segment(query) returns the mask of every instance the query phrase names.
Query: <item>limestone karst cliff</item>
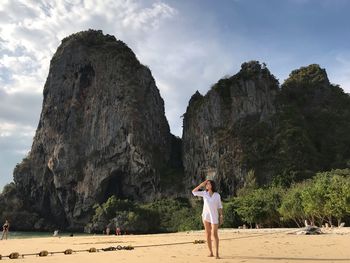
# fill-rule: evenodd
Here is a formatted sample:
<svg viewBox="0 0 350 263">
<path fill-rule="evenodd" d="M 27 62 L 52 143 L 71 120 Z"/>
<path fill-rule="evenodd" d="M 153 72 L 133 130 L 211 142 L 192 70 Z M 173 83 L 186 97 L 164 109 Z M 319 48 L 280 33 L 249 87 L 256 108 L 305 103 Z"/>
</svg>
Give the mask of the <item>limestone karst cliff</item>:
<svg viewBox="0 0 350 263">
<path fill-rule="evenodd" d="M 268 184 L 275 184 L 287 186 L 294 182 L 298 182 L 311 177 L 317 172 L 349 167 L 350 163 L 350 97 L 338 86 L 330 83 L 325 70 L 318 65 L 314 64 L 292 71 L 287 80 L 279 87 L 277 81 L 265 66 L 256 61 L 252 61 L 243 64 L 239 73 L 229 78 L 219 80 L 204 97 L 197 91 L 192 97 L 184 115 L 183 128 L 183 160 L 187 185 L 193 185 L 207 177 L 214 178 L 219 186 L 219 190 L 225 197 L 234 196 L 239 188 L 246 184 L 247 175 L 250 170 L 259 185 Z"/>
<path fill-rule="evenodd" d="M 15 168 L 14 178 L 18 191 L 26 203 L 26 207 L 30 207 L 48 220 L 64 227 L 81 229 L 90 219 L 93 205 L 104 201 L 112 195 L 122 198 L 149 201 L 159 196 L 161 191 L 161 174 L 169 167 L 181 168 L 181 156 L 175 152 L 180 150 L 180 141 L 170 134 L 169 126 L 164 113 L 164 103 L 149 69 L 138 61 L 134 53 L 121 41 L 117 41 L 114 36 L 103 35 L 102 31 L 89 30 L 72 35 L 64 39 L 51 60 L 50 69 L 44 89 L 43 105 L 40 119 L 29 156 Z"/>
<path fill-rule="evenodd" d="M 183 160 L 187 181 L 189 185 L 193 185 L 208 176 L 213 179 L 218 183 L 220 191 L 226 196 L 233 195 L 238 187 L 243 185 L 245 177 L 248 171 L 248 167 L 244 161 L 244 146 L 239 136 L 242 129 L 245 129 L 244 124 L 245 120 L 251 120 L 255 123 L 269 122 L 270 117 L 276 113 L 275 99 L 279 89 L 277 81 L 267 68 L 261 65 L 256 60 L 248 63 L 244 63 L 239 73 L 231 77 L 219 80 L 209 91 L 204 97 L 197 91 L 192 97 L 184 115 L 183 126 Z"/>
</svg>

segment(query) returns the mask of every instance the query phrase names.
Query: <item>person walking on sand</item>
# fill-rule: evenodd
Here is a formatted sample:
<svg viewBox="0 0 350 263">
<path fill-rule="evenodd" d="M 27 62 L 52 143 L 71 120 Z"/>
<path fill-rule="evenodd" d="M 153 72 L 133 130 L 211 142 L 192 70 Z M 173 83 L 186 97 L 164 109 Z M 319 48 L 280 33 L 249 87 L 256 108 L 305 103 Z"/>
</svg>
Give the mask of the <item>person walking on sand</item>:
<svg viewBox="0 0 350 263">
<path fill-rule="evenodd" d="M 5 220 L 5 222 L 3 226 L 3 231 L 2 235 L 1 240 L 9 238 L 8 237 L 9 229 L 10 225 L 8 221 L 9 220 Z"/>
<path fill-rule="evenodd" d="M 109 224 L 106 228 L 106 235 L 110 235 L 110 229 Z"/>
<path fill-rule="evenodd" d="M 208 247 L 210 252 L 209 257 L 213 257 L 213 252 L 212 248 L 211 235 L 213 234 L 214 239 L 215 243 L 216 254 L 216 258 L 219 259 L 219 244 L 218 229 L 219 223 L 222 224 L 223 222 L 223 208 L 221 200 L 220 194 L 216 192 L 216 186 L 214 181 L 210 180 L 206 180 L 200 184 L 192 190 L 193 195 L 202 197 L 204 202 L 202 216 L 203 223 L 205 230 L 207 242 Z M 201 187 L 205 187 L 205 191 L 200 191 Z"/>
</svg>

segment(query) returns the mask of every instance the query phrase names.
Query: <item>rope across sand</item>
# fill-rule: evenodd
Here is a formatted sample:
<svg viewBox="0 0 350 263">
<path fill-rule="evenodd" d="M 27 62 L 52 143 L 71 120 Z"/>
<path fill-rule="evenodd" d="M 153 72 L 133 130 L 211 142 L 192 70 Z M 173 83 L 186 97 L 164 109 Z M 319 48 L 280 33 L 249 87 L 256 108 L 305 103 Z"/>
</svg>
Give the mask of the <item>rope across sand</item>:
<svg viewBox="0 0 350 263">
<path fill-rule="evenodd" d="M 196 240 L 192 241 L 180 242 L 166 243 L 158 244 L 140 245 L 130 246 L 132 245 L 124 246 L 118 245 L 114 247 L 112 246 L 104 248 L 100 248 L 98 249 L 93 247 L 88 249 L 72 250 L 74 249 L 67 249 L 63 251 L 51 251 L 43 250 L 37 253 L 27 253 L 21 254 L 17 252 L 13 252 L 8 255 L 0 255 L 0 259 L 5 258 L 14 259 L 23 258 L 27 256 L 35 256 L 44 257 L 49 255 L 60 254 L 70 255 L 74 253 L 85 252 L 93 253 L 98 252 L 104 252 L 122 250 L 132 250 L 135 248 L 156 247 L 165 246 L 169 246 L 189 244 L 203 244 L 207 242 L 204 240 Z M 282 231 L 274 232 L 270 233 L 256 234 L 241 237 L 225 238 L 221 239 L 221 241 L 237 239 L 248 238 L 258 237 L 266 235 L 276 234 L 286 232 L 286 230 Z"/>
</svg>

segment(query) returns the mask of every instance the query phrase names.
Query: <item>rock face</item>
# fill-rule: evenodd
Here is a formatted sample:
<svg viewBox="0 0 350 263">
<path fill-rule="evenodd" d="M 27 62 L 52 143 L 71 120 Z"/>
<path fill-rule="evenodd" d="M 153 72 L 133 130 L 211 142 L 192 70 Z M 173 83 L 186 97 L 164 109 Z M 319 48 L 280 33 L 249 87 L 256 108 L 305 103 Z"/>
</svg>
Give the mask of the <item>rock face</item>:
<svg viewBox="0 0 350 263">
<path fill-rule="evenodd" d="M 16 186 L 26 203 L 26 207 L 31 207 L 50 222 L 73 229 L 80 229 L 91 217 L 91 208 L 95 203 L 104 201 L 113 194 L 120 198 L 127 198 L 145 201 L 151 200 L 159 196 L 161 174 L 165 167 L 181 167 L 180 155 L 172 149 L 179 151 L 181 142 L 172 136 L 164 112 L 164 104 L 149 69 L 140 63 L 133 52 L 122 42 L 109 35 L 103 35 L 101 31 L 90 30 L 72 35 L 64 39 L 51 60 L 49 73 L 44 89 L 44 98 L 40 120 L 29 156 L 15 168 L 14 175 Z"/>
<path fill-rule="evenodd" d="M 183 162 L 187 184 L 193 186 L 206 177 L 213 178 L 218 184 L 220 192 L 225 196 L 232 196 L 236 194 L 238 189 L 245 185 L 249 185 L 250 178 L 254 178 L 259 185 L 274 183 L 289 187 L 293 182 L 299 182 L 311 177 L 318 171 L 327 171 L 332 169 L 349 167 L 350 161 L 350 151 L 348 146 L 350 142 L 350 97 L 338 86 L 330 83 L 325 70 L 318 65 L 314 64 L 294 70 L 280 88 L 277 81 L 267 68 L 255 61 L 243 64 L 239 73 L 227 79 L 221 79 L 204 97 L 197 92 L 192 97 L 184 116 L 183 131 Z"/>
<path fill-rule="evenodd" d="M 219 191 L 225 196 L 234 194 L 238 187 L 244 183 L 248 170 L 244 157 L 244 146 L 240 134 L 248 120 L 251 126 L 263 123 L 267 125 L 272 125 L 270 119 L 276 112 L 275 99 L 279 89 L 277 81 L 265 66 L 260 65 L 256 60 L 243 64 L 239 73 L 227 79 L 221 79 L 204 97 L 197 91 L 191 98 L 183 119 L 183 162 L 188 185 L 195 185 L 206 177 L 215 179 L 219 187 Z"/>
<path fill-rule="evenodd" d="M 309 172 L 309 177 L 318 171 L 325 171 L 338 168 L 344 169 L 350 166 L 350 151 L 350 96 L 345 93 L 338 85 L 331 84 L 329 80 L 325 69 L 316 64 L 312 64 L 292 71 L 288 78 L 281 87 L 281 91 L 278 98 L 279 102 L 282 106 L 279 112 L 278 120 L 279 130 L 277 135 L 280 139 L 279 147 L 284 145 L 283 149 L 279 151 L 282 166 L 286 167 L 294 173 L 293 179 L 304 179 Z"/>
</svg>

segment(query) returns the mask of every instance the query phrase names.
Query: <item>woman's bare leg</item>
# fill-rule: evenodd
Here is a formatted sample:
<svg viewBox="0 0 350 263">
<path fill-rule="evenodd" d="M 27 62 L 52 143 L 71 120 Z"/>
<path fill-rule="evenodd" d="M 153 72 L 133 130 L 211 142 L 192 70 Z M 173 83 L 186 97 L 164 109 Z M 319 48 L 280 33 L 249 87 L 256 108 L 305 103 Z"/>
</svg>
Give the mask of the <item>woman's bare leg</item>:
<svg viewBox="0 0 350 263">
<path fill-rule="evenodd" d="M 216 251 L 216 257 L 217 259 L 221 258 L 219 256 L 219 244 L 218 229 L 218 224 L 212 224 L 212 230 L 214 238 L 215 247 Z"/>
<path fill-rule="evenodd" d="M 211 232 L 212 226 L 211 228 L 211 223 L 207 222 L 208 221 L 203 220 L 203 222 L 205 230 L 207 242 L 208 247 L 210 252 L 209 257 L 213 257 L 212 245 L 211 238 Z"/>
</svg>

